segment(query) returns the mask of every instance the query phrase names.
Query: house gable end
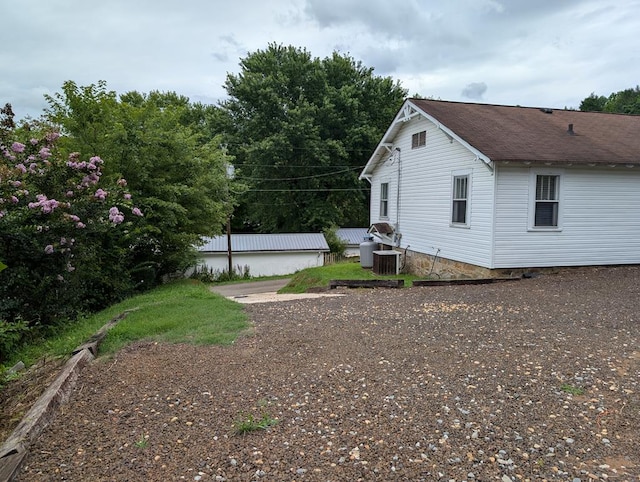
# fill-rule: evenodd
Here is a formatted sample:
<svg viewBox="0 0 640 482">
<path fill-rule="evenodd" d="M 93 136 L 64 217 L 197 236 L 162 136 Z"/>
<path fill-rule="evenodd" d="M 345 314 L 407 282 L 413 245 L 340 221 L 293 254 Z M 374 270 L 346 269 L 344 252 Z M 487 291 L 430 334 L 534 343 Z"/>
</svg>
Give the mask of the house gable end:
<svg viewBox="0 0 640 482">
<path fill-rule="evenodd" d="M 389 127 L 359 176 L 359 179 L 365 179 L 370 182 L 373 172 L 380 163 L 392 156 L 392 152 L 394 148 L 394 142 L 403 126 L 408 122 L 419 116 L 429 121 L 446 135 L 451 142 L 455 141 L 459 143 L 466 149 L 473 153 L 477 160 L 482 161 L 489 169 L 493 170 L 491 158 L 474 147 L 451 129 L 449 128 L 408 99 L 405 102 Z"/>
</svg>

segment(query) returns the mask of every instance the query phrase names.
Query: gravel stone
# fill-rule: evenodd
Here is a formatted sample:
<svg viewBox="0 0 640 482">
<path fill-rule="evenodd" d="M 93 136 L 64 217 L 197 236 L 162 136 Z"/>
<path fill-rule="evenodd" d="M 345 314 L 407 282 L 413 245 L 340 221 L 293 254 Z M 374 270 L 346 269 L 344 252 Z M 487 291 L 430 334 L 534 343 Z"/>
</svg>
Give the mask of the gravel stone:
<svg viewBox="0 0 640 482">
<path fill-rule="evenodd" d="M 108 358 L 99 358 L 82 372 L 72 397 L 32 446 L 17 480 L 167 481 L 172 480 L 262 481 L 455 480 L 509 481 L 520 480 L 637 480 L 640 476 L 640 267 L 566 269 L 517 282 L 459 286 L 414 287 L 397 290 L 342 290 L 343 296 L 245 305 L 255 329 L 230 347 L 137 343 Z M 242 435 L 233 432 L 233 422 L 248 414 L 278 420 L 275 425 Z"/>
</svg>

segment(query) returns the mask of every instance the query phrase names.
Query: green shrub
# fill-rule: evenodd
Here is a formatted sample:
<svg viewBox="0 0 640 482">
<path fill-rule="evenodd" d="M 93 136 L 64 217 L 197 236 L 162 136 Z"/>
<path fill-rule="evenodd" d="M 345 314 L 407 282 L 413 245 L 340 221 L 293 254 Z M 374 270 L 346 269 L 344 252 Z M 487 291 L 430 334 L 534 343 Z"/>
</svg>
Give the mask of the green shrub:
<svg viewBox="0 0 640 482">
<path fill-rule="evenodd" d="M 209 283 L 224 282 L 240 280 L 247 280 L 251 279 L 250 268 L 248 265 L 240 266 L 238 264 L 230 274 L 228 270 L 219 270 L 203 265 L 197 265 L 190 277 L 192 279 L 196 279 L 204 283 Z"/>
<path fill-rule="evenodd" d="M 337 226 L 333 225 L 323 229 L 323 233 L 329 247 L 331 253 L 336 253 L 340 255 L 343 255 L 346 249 L 347 243 L 343 240 L 337 235 Z"/>
</svg>

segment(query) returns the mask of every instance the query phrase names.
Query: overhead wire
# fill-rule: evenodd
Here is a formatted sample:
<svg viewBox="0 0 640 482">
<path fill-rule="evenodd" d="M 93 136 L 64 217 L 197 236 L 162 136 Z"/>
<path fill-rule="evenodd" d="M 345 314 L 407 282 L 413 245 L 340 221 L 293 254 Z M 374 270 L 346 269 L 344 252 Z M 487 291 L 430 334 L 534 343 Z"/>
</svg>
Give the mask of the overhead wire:
<svg viewBox="0 0 640 482">
<path fill-rule="evenodd" d="M 241 180 L 262 181 L 286 181 L 299 180 L 320 178 L 348 172 L 361 169 L 360 167 L 352 167 L 352 168 L 320 174 L 315 175 L 295 177 L 283 178 L 262 178 L 248 177 L 238 176 L 235 178 Z"/>
</svg>

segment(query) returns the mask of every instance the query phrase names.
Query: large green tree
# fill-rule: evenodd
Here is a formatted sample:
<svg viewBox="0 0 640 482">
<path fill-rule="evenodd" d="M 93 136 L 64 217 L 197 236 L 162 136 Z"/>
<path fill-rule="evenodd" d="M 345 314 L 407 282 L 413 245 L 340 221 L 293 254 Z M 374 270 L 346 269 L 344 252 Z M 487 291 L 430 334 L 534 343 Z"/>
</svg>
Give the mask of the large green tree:
<svg viewBox="0 0 640 482">
<path fill-rule="evenodd" d="M 227 146 L 235 160 L 236 174 L 250 188 L 242 197 L 234 218 L 235 228 L 247 227 L 262 232 L 317 232 L 330 225 L 368 225 L 368 185 L 358 180 L 358 174 L 408 93 L 390 78 L 375 76 L 372 68 L 367 68 L 350 57 L 336 53 L 324 59 L 314 58 L 306 49 L 270 44 L 267 49 L 255 51 L 240 61 L 240 74 L 228 74 L 225 85 L 230 98 L 220 105 L 228 135 Z"/>
<path fill-rule="evenodd" d="M 603 96 L 598 96 L 594 93 L 591 94 L 580 103 L 580 111 L 600 111 L 613 113 L 632 114 L 640 114 L 640 86 L 635 87 L 623 90 L 618 92 L 612 93 L 607 97 Z"/>
<path fill-rule="evenodd" d="M 232 199 L 225 171 L 230 160 L 220 145 L 220 139 L 213 136 L 207 122 L 213 108 L 191 104 L 187 98 L 173 93 L 152 92 L 148 94 L 132 92 L 117 96 L 115 92 L 107 90 L 105 82 L 81 87 L 72 82 L 65 82 L 61 92 L 47 98 L 49 105 L 46 115 L 47 121 L 60 126 L 64 135 L 63 145 L 69 152 L 76 151 L 90 154 L 98 151 L 104 160 L 103 175 L 109 179 L 126 179 L 128 188 L 145 214 L 143 226 L 137 231 L 136 242 L 129 247 L 134 253 L 134 261 L 139 269 L 152 274 L 150 281 L 157 281 L 162 276 L 183 268 L 193 262 L 195 254 L 193 247 L 204 236 L 211 236 L 220 233 L 231 210 Z"/>
</svg>

